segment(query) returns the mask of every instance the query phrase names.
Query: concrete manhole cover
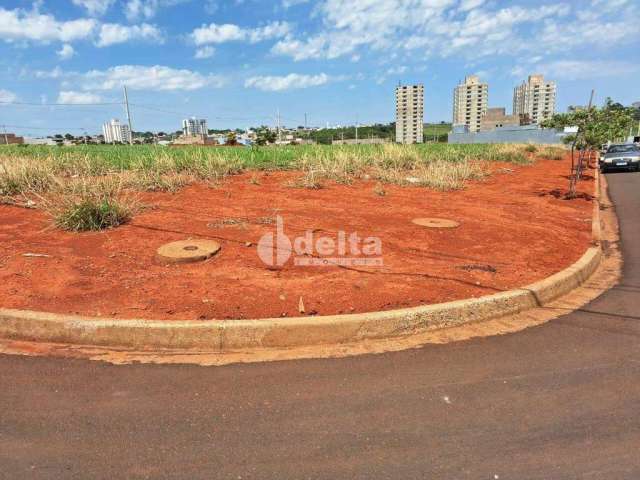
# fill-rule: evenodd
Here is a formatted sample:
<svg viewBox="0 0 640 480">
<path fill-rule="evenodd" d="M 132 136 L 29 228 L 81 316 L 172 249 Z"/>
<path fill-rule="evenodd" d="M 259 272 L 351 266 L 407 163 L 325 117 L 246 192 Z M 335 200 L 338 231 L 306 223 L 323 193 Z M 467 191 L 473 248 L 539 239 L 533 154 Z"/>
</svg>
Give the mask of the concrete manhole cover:
<svg viewBox="0 0 640 480">
<path fill-rule="evenodd" d="M 162 246 L 157 250 L 156 256 L 159 261 L 165 263 L 189 263 L 203 261 L 213 256 L 221 249 L 221 245 L 217 242 L 212 240 L 185 240 L 170 243 Z"/>
<path fill-rule="evenodd" d="M 417 225 L 429 228 L 439 228 L 444 229 L 451 228 L 455 228 L 459 226 L 459 222 L 452 220 L 440 218 L 415 218 L 411 222 Z"/>
</svg>

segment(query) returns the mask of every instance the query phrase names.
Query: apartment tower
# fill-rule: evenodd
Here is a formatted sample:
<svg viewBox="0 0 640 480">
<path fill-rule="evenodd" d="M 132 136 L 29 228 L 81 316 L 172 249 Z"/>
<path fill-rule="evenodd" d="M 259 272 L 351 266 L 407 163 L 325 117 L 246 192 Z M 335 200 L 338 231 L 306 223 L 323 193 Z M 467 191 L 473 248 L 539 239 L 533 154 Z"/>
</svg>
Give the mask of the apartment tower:
<svg viewBox="0 0 640 480">
<path fill-rule="evenodd" d="M 471 133 L 480 131 L 482 117 L 487 113 L 488 103 L 488 84 L 480 82 L 477 75 L 466 76 L 464 82 L 455 87 L 454 92 L 453 121 L 453 125 L 466 125 Z"/>
<path fill-rule="evenodd" d="M 400 85 L 396 87 L 396 142 L 406 144 L 423 143 L 424 115 L 424 86 L 421 84 L 405 86 Z"/>
<path fill-rule="evenodd" d="M 193 117 L 188 119 L 183 120 L 182 125 L 183 135 L 188 136 L 197 136 L 208 135 L 208 131 L 207 122 L 205 119 L 198 119 Z"/>
<path fill-rule="evenodd" d="M 129 129 L 128 125 L 123 124 L 122 125 L 118 119 L 112 119 L 111 121 L 103 124 L 103 128 L 102 126 L 105 143 L 120 143 L 127 144 L 131 142 L 131 133 Z"/>
<path fill-rule="evenodd" d="M 556 84 L 552 81 L 545 81 L 543 75 L 537 74 L 528 76 L 528 81 L 514 88 L 513 105 L 513 114 L 527 114 L 534 124 L 538 124 L 547 119 L 552 117 L 555 112 L 556 104 Z"/>
</svg>

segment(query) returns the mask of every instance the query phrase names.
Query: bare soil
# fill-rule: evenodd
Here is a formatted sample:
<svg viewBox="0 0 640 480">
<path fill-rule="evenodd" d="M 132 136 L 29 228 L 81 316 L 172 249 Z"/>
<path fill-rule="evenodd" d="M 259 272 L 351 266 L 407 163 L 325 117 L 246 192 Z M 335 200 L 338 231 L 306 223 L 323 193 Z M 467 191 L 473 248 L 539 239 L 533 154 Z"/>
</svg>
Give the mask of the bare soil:
<svg viewBox="0 0 640 480">
<path fill-rule="evenodd" d="M 539 160 L 534 166 L 492 165 L 493 175 L 484 180 L 470 183 L 466 189 L 452 192 L 438 192 L 416 187 L 384 186 L 385 196 L 373 182 L 359 181 L 349 186 L 329 182 L 320 190 L 293 188 L 289 185 L 301 174 L 295 172 L 249 173 L 227 178 L 217 188 L 198 183 L 177 193 L 144 193 L 139 197 L 148 207 L 127 225 L 105 232 L 71 233 L 54 229 L 50 217 L 38 210 L 0 204 L 0 307 L 117 318 L 176 319 L 223 319 L 266 318 L 299 315 L 301 296 L 307 316 L 395 309 L 485 295 L 532 283 L 561 270 L 579 259 L 591 242 L 593 177 L 587 177 L 579 186 L 580 196 L 572 200 L 564 199 L 570 162 L 565 161 Z M 287 236 L 303 235 L 307 230 L 336 239 L 338 230 L 382 239 L 382 267 L 297 266 L 290 262 L 278 269 L 262 263 L 255 245 L 264 234 L 275 232 L 274 215 L 282 216 Z M 223 248 L 214 258 L 196 264 L 164 265 L 155 260 L 156 249 L 165 243 L 192 238 L 216 239 Z M 417 217 L 441 217 L 461 222 L 456 229 L 426 229 L 410 222 Z"/>
</svg>

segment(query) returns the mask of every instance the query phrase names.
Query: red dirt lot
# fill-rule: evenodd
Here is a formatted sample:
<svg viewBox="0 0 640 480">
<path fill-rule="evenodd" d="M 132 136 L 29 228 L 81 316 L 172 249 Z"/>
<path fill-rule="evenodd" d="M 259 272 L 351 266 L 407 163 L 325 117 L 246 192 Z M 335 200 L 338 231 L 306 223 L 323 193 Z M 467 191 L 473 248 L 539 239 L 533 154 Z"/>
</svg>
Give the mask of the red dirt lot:
<svg viewBox="0 0 640 480">
<path fill-rule="evenodd" d="M 55 230 L 45 212 L 11 206 L 0 206 L 0 307 L 117 318 L 175 319 L 232 319 L 298 316 L 301 296 L 307 316 L 395 309 L 490 294 L 538 281 L 576 262 L 591 242 L 593 177 L 579 184 L 583 197 L 566 201 L 557 192 L 566 192 L 570 163 L 565 161 L 542 160 L 531 166 L 494 165 L 495 174 L 482 181 L 470 183 L 465 190 L 443 193 L 415 187 L 384 186 L 385 196 L 375 194 L 375 183 L 360 181 L 348 186 L 328 183 L 320 190 L 292 188 L 288 183 L 300 174 L 291 172 L 251 173 L 230 177 L 216 187 L 195 184 L 177 193 L 146 193 L 139 196 L 147 208 L 125 226 L 104 232 L 72 233 Z M 316 240 L 320 235 L 337 239 L 339 230 L 362 237 L 375 236 L 381 239 L 383 265 L 346 268 L 335 266 L 298 266 L 289 261 L 281 268 L 268 267 L 259 259 L 256 244 L 262 236 L 275 231 L 276 226 L 263 220 L 277 214 L 283 218 L 285 235 L 296 237 L 311 229 Z M 155 260 L 156 248 L 168 242 L 198 238 L 219 240 L 223 249 L 214 257 L 202 263 L 164 266 Z M 410 223 L 415 217 L 441 217 L 461 222 L 457 229 L 428 229 Z M 245 223 L 233 224 L 229 219 L 245 218 Z M 48 256 L 24 256 L 28 253 Z"/>
</svg>

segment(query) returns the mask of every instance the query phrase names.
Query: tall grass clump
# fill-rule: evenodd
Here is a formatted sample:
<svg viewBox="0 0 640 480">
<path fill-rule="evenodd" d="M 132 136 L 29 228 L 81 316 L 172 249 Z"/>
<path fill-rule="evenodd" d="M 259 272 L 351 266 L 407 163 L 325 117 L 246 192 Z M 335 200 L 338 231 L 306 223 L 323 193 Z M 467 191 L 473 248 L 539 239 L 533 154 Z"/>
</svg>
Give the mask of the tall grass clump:
<svg viewBox="0 0 640 480">
<path fill-rule="evenodd" d="M 407 177 L 418 177 L 417 184 L 437 188 L 458 188 L 465 180 L 484 175 L 482 162 L 503 162 L 526 165 L 538 158 L 561 158 L 562 154 L 547 148 L 534 152 L 531 145 L 479 145 L 430 144 L 410 145 L 380 144 L 374 145 L 319 145 L 221 148 L 196 146 L 171 148 L 149 145 L 126 146 L 94 145 L 83 145 L 68 147 L 31 146 L 20 148 L 8 146 L 0 149 L 0 196 L 11 196 L 27 192 L 47 192 L 57 180 L 74 185 L 76 179 L 121 178 L 123 188 L 142 191 L 176 191 L 194 181 L 217 182 L 227 176 L 250 170 L 302 170 L 309 188 L 315 188 L 326 180 L 347 184 L 359 178 L 374 178 L 378 180 L 404 184 Z"/>
<path fill-rule="evenodd" d="M 454 163 L 436 160 L 415 165 L 411 170 L 401 169 L 379 168 L 373 170 L 372 178 L 387 183 L 392 183 L 400 185 L 424 187 L 442 191 L 462 189 L 468 181 L 482 179 L 488 174 L 482 162 L 464 161 Z"/>
<path fill-rule="evenodd" d="M 96 179 L 82 179 L 70 184 L 58 185 L 58 190 L 41 199 L 45 209 L 52 217 L 56 226 L 64 230 L 79 232 L 84 231 L 94 231 L 117 227 L 129 221 L 139 208 L 138 201 L 124 190 L 121 179 L 116 178 Z"/>
<path fill-rule="evenodd" d="M 564 148 L 560 147 L 547 146 L 540 150 L 538 154 L 537 153 L 537 158 L 542 159 L 558 160 L 562 160 L 566 154 L 566 150 Z"/>
<path fill-rule="evenodd" d="M 131 217 L 131 213 L 129 208 L 116 199 L 109 198 L 89 197 L 73 201 L 65 202 L 55 217 L 55 223 L 59 228 L 70 231 L 90 231 L 101 230 L 115 227 L 127 222 Z"/>
<path fill-rule="evenodd" d="M 51 166 L 48 162 L 40 162 L 19 158 L 0 158 L 0 196 L 13 196 L 23 194 L 30 192 L 44 192 L 48 190 L 53 182 L 53 170 Z"/>
</svg>

